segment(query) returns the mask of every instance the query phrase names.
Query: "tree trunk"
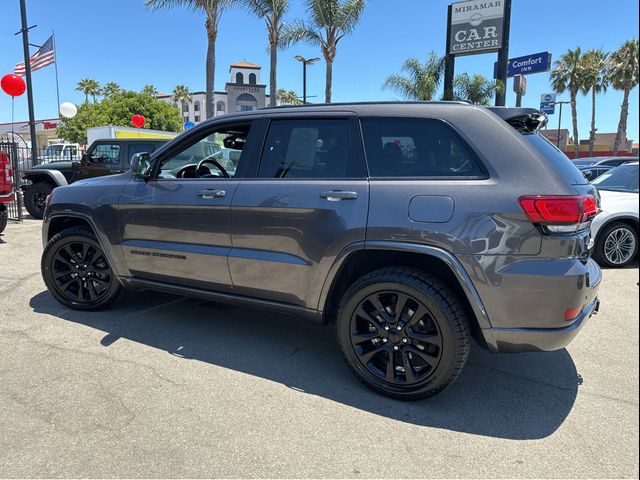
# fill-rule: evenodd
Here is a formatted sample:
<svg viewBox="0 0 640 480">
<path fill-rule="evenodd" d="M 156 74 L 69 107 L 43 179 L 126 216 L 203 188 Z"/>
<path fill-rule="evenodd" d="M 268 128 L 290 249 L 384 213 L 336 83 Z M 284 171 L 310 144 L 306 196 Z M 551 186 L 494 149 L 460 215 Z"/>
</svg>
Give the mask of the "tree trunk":
<svg viewBox="0 0 640 480">
<path fill-rule="evenodd" d="M 588 156 L 591 157 L 593 156 L 593 152 L 595 140 L 595 136 L 596 130 L 595 126 L 596 110 L 596 93 L 595 88 L 592 88 L 592 103 L 591 128 L 589 140 L 589 151 Z"/>
<path fill-rule="evenodd" d="M 206 119 L 214 117 L 215 113 L 214 91 L 215 65 L 215 49 L 217 33 L 217 29 L 215 25 L 215 20 L 208 19 L 205 23 L 208 40 L 206 58 L 206 96 L 205 103 Z"/>
<path fill-rule="evenodd" d="M 272 108 L 276 106 L 277 92 L 276 76 L 277 68 L 277 42 L 272 41 L 270 45 L 270 99 L 269 104 Z"/>
<path fill-rule="evenodd" d="M 574 157 L 575 159 L 579 158 L 579 140 L 577 119 L 576 92 L 571 92 L 570 98 L 571 100 L 572 124 L 573 129 L 574 143 Z"/>
<path fill-rule="evenodd" d="M 325 98 L 325 103 L 331 103 L 332 91 L 332 74 L 333 60 L 326 59 L 326 75 Z"/>
<path fill-rule="evenodd" d="M 629 97 L 630 89 L 626 88 L 625 87 L 624 92 L 623 99 L 618 127 L 613 149 L 614 151 L 613 155 L 618 155 L 618 151 L 620 146 L 624 138 L 626 140 L 627 121 L 628 115 L 628 111 Z"/>
</svg>

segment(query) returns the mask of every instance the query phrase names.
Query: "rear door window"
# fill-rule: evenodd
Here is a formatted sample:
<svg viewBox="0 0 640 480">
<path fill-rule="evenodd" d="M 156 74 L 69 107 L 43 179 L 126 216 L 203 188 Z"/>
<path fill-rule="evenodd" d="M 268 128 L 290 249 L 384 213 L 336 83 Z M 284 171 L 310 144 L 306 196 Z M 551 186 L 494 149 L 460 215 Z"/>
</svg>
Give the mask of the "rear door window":
<svg viewBox="0 0 640 480">
<path fill-rule="evenodd" d="M 451 127 L 442 121 L 431 119 L 389 118 L 363 118 L 361 122 L 370 177 L 464 177 L 477 178 L 485 176 L 476 157 L 468 145 L 456 134 Z"/>
<path fill-rule="evenodd" d="M 260 162 L 258 178 L 301 179 L 328 178 L 363 178 L 363 172 L 358 156 L 354 155 L 348 119 L 288 119 L 286 120 L 273 120 L 270 124 Z"/>
</svg>

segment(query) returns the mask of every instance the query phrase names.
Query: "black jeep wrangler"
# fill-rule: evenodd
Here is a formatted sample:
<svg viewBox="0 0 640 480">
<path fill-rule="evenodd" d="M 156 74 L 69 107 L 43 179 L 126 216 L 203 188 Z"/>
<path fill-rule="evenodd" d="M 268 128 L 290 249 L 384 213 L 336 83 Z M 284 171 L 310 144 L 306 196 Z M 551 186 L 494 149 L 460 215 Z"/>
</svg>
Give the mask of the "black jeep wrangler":
<svg viewBox="0 0 640 480">
<path fill-rule="evenodd" d="M 25 208 L 32 216 L 39 219 L 43 218 L 46 197 L 56 187 L 70 184 L 83 179 L 121 173 L 129 169 L 129 165 L 132 155 L 141 152 L 151 153 L 168 141 L 165 139 L 101 139 L 94 141 L 83 155 L 80 161 L 61 161 L 38 165 L 22 173 Z"/>
</svg>

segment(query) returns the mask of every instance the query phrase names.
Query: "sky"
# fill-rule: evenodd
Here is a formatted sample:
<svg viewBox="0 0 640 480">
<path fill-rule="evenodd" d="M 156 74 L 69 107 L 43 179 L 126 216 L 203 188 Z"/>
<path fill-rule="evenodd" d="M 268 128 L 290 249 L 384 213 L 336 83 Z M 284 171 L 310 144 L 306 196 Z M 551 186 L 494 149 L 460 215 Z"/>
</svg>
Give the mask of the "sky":
<svg viewBox="0 0 640 480">
<path fill-rule="evenodd" d="M 108 2 L 93 0 L 27 0 L 28 24 L 38 26 L 30 32 L 30 43 L 42 44 L 55 29 L 61 102 L 81 103 L 85 97 L 74 88 L 80 79 L 89 77 L 104 83 L 113 81 L 128 89 L 139 90 L 146 84 L 153 84 L 161 92 L 170 93 L 177 84 L 185 84 L 193 91 L 204 90 L 206 42 L 203 14 L 180 7 L 161 12 L 147 10 L 143 0 L 112 0 Z M 399 72 L 405 59 L 413 57 L 425 60 L 431 51 L 444 55 L 448 0 L 368 0 L 365 12 L 355 31 L 339 43 L 333 78 L 333 101 L 393 100 L 398 98 L 394 92 L 382 88 L 385 77 Z M 554 60 L 571 48 L 615 50 L 626 40 L 638 36 L 638 0 L 609 0 L 605 2 L 578 0 L 513 0 L 509 57 L 515 57 L 545 51 L 551 52 Z M 269 77 L 267 39 L 264 23 L 239 7 L 224 12 L 217 41 L 215 90 L 222 90 L 229 79 L 229 64 L 243 60 L 262 65 L 261 81 L 267 83 Z M 2 0 L 0 30 L 0 75 L 12 73 L 14 65 L 23 59 L 21 38 L 13 34 L 20 29 L 19 0 Z M 300 44 L 278 53 L 278 87 L 302 93 L 302 66 L 293 56 L 322 57 L 318 49 Z M 33 88 L 36 119 L 56 118 L 57 108 L 54 67 L 50 66 L 33 73 Z M 616 131 L 623 93 L 611 90 L 597 97 L 597 128 L 600 133 Z M 497 53 L 456 58 L 455 72 L 478 73 L 491 78 Z M 539 108 L 540 94 L 551 92 L 548 72 L 527 76 L 527 91 L 522 106 Z M 324 101 L 324 61 L 308 67 L 308 93 L 310 101 Z M 588 138 L 591 112 L 590 96 L 580 96 L 577 103 L 580 138 Z M 628 137 L 638 141 L 638 87 L 630 95 Z M 11 121 L 11 98 L 0 91 L 0 123 Z M 15 100 L 15 120 L 22 121 L 28 119 L 26 94 Z M 304 0 L 290 0 L 289 21 L 305 16 Z M 507 106 L 516 105 L 510 79 L 507 86 Z M 570 129 L 570 116 L 565 108 L 561 127 Z M 557 109 L 548 122 L 554 128 L 558 127 Z M 568 100 L 568 93 L 557 98 Z"/>
</svg>

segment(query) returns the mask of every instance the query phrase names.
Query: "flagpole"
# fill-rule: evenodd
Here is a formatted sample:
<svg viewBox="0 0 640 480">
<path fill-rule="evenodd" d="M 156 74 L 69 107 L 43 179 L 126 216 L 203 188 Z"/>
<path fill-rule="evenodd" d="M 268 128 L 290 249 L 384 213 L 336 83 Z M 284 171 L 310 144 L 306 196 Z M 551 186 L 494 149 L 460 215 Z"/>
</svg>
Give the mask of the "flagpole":
<svg viewBox="0 0 640 480">
<path fill-rule="evenodd" d="M 56 45 L 55 32 L 56 31 L 52 30 L 53 44 L 54 55 L 55 77 L 56 83 L 57 105 L 58 117 L 60 117 L 60 99 L 59 90 L 58 69 L 57 67 L 58 63 L 57 50 Z"/>
</svg>

